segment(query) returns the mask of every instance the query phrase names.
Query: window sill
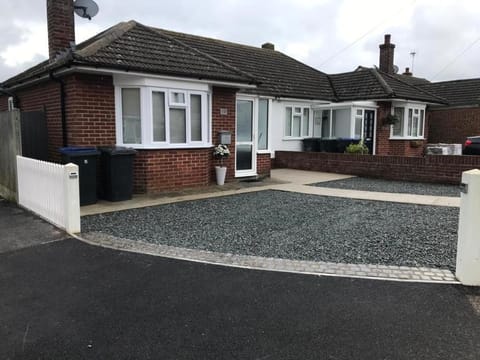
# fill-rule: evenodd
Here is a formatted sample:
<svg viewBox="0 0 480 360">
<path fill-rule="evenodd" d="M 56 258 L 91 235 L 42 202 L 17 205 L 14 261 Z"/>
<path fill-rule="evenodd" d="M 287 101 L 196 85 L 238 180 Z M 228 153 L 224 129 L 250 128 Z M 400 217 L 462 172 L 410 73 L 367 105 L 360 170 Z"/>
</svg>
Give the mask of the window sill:
<svg viewBox="0 0 480 360">
<path fill-rule="evenodd" d="M 416 140 L 425 140 L 425 138 L 423 137 L 390 137 L 389 140 L 401 140 L 405 141 Z"/>
<path fill-rule="evenodd" d="M 139 150 L 166 150 L 189 149 L 201 149 L 210 148 L 214 145 L 210 144 L 178 144 L 172 145 L 174 144 L 164 145 L 152 145 L 132 144 L 117 144 L 117 146 L 122 146 L 132 148 Z"/>
<path fill-rule="evenodd" d="M 271 156 L 272 151 L 270 150 L 257 150 L 257 154 L 270 154 Z"/>
<path fill-rule="evenodd" d="M 301 141 L 305 139 L 305 137 L 286 137 L 282 138 L 282 141 Z"/>
</svg>

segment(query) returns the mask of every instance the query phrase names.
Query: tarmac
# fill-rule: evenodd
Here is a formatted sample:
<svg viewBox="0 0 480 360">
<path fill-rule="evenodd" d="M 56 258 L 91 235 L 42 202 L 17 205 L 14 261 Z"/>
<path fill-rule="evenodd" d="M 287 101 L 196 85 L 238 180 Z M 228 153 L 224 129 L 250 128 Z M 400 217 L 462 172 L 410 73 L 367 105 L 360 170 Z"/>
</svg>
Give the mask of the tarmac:
<svg viewBox="0 0 480 360">
<path fill-rule="evenodd" d="M 0 254 L 0 359 L 304 359 L 377 359 L 456 360 L 477 359 L 480 352 L 480 291 L 458 285 L 408 283 L 307 275 L 250 270 L 171 259 L 103 248 L 72 239 L 64 239 Z"/>
<path fill-rule="evenodd" d="M 360 278 L 367 279 L 433 283 L 458 284 L 458 280 L 450 270 L 420 267 L 391 266 L 371 264 L 349 264 L 266 258 L 257 256 L 235 255 L 161 245 L 157 245 L 110 236 L 102 233 L 88 233 L 79 235 L 82 240 L 92 244 L 108 248 L 205 263 L 243 268 L 316 275 Z M 437 206 L 460 207 L 460 197 L 450 197 L 404 194 L 349 190 L 312 186 L 307 185 L 353 177 L 349 175 L 288 169 L 273 169 L 270 178 L 257 182 L 238 182 L 228 183 L 223 186 L 212 186 L 201 189 L 157 195 L 148 195 L 134 196 L 132 200 L 117 202 L 100 201 L 96 204 L 82 207 L 81 212 L 82 216 L 181 202 L 267 190 L 275 190 L 334 197 Z"/>
<path fill-rule="evenodd" d="M 94 246 L 72 238 L 30 213 L 4 201 L 0 201 L 0 288 L 0 359 L 133 359 L 333 359 L 337 360 L 358 359 L 429 359 L 477 359 L 480 352 L 480 288 L 465 287 L 457 284 L 381 281 L 348 277 L 315 275 L 239 268 L 137 253 L 126 245 L 126 251 Z"/>
</svg>

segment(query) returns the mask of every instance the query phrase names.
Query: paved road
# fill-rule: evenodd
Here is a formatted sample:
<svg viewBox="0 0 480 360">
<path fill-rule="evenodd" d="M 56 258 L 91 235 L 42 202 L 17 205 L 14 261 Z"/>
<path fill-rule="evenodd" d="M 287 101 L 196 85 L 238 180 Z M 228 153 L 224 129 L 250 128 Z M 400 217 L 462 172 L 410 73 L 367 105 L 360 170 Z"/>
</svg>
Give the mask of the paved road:
<svg viewBox="0 0 480 360">
<path fill-rule="evenodd" d="M 69 239 L 0 254 L 0 359 L 305 359 L 478 359 L 480 352 L 480 291 L 459 286 L 403 283 L 320 277 L 238 269 L 180 261 L 95 247 Z"/>
<path fill-rule="evenodd" d="M 66 238 L 66 234 L 55 227 L 12 203 L 4 200 L 0 197 L 0 253 L 48 242 Z"/>
</svg>

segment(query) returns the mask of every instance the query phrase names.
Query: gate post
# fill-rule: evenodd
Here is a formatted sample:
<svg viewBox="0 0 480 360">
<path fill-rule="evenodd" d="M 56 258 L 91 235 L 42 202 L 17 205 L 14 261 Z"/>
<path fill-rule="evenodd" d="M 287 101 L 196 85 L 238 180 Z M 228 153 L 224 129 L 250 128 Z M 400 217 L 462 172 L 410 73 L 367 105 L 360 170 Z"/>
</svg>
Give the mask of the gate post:
<svg viewBox="0 0 480 360">
<path fill-rule="evenodd" d="M 80 208 L 79 185 L 79 170 L 77 165 L 70 163 L 64 166 L 63 180 L 64 184 L 64 200 L 65 222 L 65 228 L 68 233 L 78 233 L 81 231 L 80 218 Z"/>
<path fill-rule="evenodd" d="M 460 213 L 459 222 L 456 269 L 456 276 L 463 285 L 480 286 L 480 170 L 475 169 L 468 171 L 462 173 L 462 187 Z"/>
</svg>

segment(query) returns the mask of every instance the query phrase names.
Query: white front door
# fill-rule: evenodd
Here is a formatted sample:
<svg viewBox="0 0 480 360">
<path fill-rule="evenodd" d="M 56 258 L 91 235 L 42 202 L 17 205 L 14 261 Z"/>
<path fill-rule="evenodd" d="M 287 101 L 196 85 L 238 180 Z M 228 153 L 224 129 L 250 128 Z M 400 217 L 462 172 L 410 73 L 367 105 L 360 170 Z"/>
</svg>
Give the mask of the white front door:
<svg viewBox="0 0 480 360">
<path fill-rule="evenodd" d="M 236 112 L 236 135 L 235 158 L 235 176 L 238 177 L 256 175 L 256 148 L 254 138 L 255 120 L 255 104 L 253 99 L 237 99 Z"/>
</svg>

